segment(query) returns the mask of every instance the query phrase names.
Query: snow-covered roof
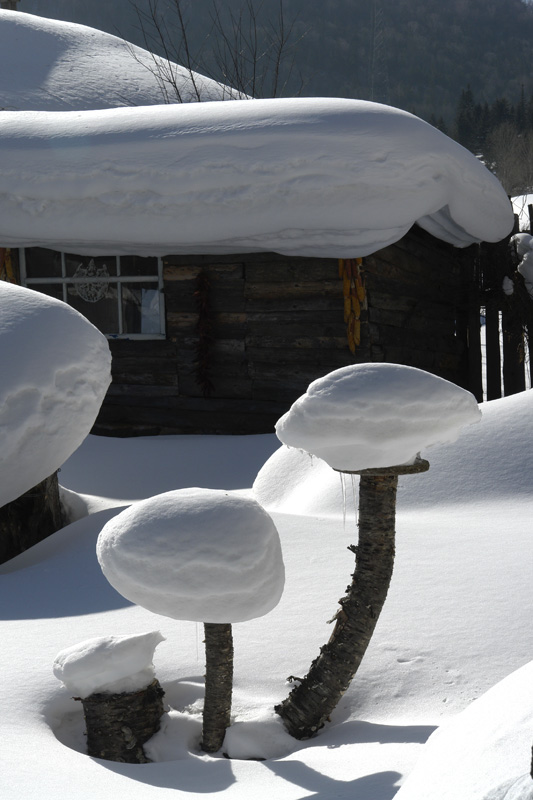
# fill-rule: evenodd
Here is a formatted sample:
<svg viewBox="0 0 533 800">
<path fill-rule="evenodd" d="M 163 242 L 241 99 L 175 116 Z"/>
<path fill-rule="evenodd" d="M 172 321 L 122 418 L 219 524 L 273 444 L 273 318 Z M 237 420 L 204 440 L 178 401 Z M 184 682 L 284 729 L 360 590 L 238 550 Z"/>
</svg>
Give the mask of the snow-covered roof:
<svg viewBox="0 0 533 800">
<path fill-rule="evenodd" d="M 269 250 L 292 255 L 339 257 L 364 256 L 400 239 L 415 222 L 440 239 L 462 248 L 476 241 L 498 241 L 510 232 L 513 222 L 511 206 L 500 183 L 471 153 L 422 120 L 404 111 L 369 102 L 343 99 L 301 98 L 224 102 L 72 112 L 0 112 L 0 242 L 5 246 L 43 246 L 89 254 L 231 253 Z"/>
<path fill-rule="evenodd" d="M 172 91 L 165 79 L 171 70 L 184 102 L 197 101 L 199 92 L 201 100 L 220 100 L 230 96 L 232 90 L 194 72 L 194 83 L 189 71 L 177 65 L 170 65 L 164 60 L 117 37 L 83 25 L 38 17 L 30 14 L 0 9 L 0 108 L 8 110 L 36 110 L 61 111 L 159 104 L 167 101 L 167 93 L 172 95 Z"/>
</svg>

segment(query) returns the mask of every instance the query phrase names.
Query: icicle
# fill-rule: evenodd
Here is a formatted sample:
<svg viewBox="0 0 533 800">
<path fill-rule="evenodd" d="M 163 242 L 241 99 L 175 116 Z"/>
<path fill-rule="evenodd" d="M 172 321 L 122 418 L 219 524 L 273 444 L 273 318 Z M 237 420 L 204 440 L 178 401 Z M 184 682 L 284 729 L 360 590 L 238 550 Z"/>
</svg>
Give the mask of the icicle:
<svg viewBox="0 0 533 800">
<path fill-rule="evenodd" d="M 351 474 L 352 496 L 353 500 L 354 508 L 355 528 L 357 533 L 358 517 L 358 506 L 356 492 L 356 485 L 355 478 L 354 474 Z"/>
<path fill-rule="evenodd" d="M 346 529 L 346 492 L 345 475 L 343 472 L 339 472 L 340 479 L 341 485 L 342 498 L 343 516 L 343 531 L 347 530 Z"/>
<path fill-rule="evenodd" d="M 197 665 L 199 662 L 199 624 L 200 623 L 196 622 L 196 657 Z"/>
</svg>

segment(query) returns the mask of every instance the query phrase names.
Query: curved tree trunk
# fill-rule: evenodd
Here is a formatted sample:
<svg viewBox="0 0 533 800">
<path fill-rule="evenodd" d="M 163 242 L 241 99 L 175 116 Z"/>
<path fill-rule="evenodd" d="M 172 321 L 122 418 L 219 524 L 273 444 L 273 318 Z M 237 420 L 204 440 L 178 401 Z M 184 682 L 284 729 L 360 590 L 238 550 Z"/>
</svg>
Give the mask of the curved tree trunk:
<svg viewBox="0 0 533 800">
<path fill-rule="evenodd" d="M 395 507 L 398 476 L 394 474 L 371 475 L 362 473 L 359 494 L 359 541 L 357 547 L 349 547 L 356 555 L 356 568 L 346 596 L 339 601 L 341 606 L 336 615 L 336 623 L 330 639 L 313 663 L 307 675 L 282 703 L 275 708 L 291 735 L 299 739 L 310 738 L 322 727 L 350 684 L 361 662 L 373 633 L 388 591 L 393 569 L 395 548 Z"/>
<path fill-rule="evenodd" d="M 203 727 L 201 747 L 205 752 L 212 753 L 217 752 L 222 746 L 224 740 L 226 729 L 230 724 L 233 678 L 233 644 L 231 624 L 211 623 L 205 623 L 206 674 L 205 681 L 205 696 L 203 716 Z"/>
</svg>

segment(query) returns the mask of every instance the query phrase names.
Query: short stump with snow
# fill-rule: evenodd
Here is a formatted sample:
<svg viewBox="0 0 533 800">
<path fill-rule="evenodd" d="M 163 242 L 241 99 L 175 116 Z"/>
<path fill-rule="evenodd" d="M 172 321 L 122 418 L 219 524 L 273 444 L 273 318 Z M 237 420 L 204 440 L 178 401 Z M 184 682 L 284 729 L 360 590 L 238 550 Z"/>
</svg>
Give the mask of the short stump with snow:
<svg viewBox="0 0 533 800">
<path fill-rule="evenodd" d="M 412 463 L 421 449 L 435 444 L 455 441 L 461 428 L 480 419 L 481 413 L 473 395 L 449 381 L 413 367 L 384 363 L 348 365 L 314 381 L 276 425 L 276 435 L 286 445 L 304 450 L 322 459 L 335 469 L 343 471 L 357 471 Z"/>
<path fill-rule="evenodd" d="M 245 621 L 264 615 L 276 607 L 283 591 L 285 575 L 278 532 L 271 518 L 256 501 L 220 490 L 190 488 L 168 492 L 137 503 L 108 522 L 100 533 L 97 546 L 98 560 L 106 578 L 123 596 L 151 611 L 171 618 L 213 623 L 229 623 Z"/>
<path fill-rule="evenodd" d="M 71 456 L 91 430 L 111 380 L 110 369 L 111 358 L 107 340 L 86 318 L 65 303 L 41 293 L 0 281 L 0 349 L 3 355 L 0 388 L 0 468 L 2 476 L 0 487 L 0 506 L 12 501 L 51 475 Z"/>
<path fill-rule="evenodd" d="M 90 639 L 69 647 L 58 653 L 53 666 L 54 675 L 61 681 L 70 692 L 83 699 L 97 692 L 114 693 L 131 692 L 144 688 L 154 680 L 155 676 L 152 662 L 155 648 L 165 638 L 158 630 L 143 634 L 125 635 L 112 635 Z"/>
</svg>

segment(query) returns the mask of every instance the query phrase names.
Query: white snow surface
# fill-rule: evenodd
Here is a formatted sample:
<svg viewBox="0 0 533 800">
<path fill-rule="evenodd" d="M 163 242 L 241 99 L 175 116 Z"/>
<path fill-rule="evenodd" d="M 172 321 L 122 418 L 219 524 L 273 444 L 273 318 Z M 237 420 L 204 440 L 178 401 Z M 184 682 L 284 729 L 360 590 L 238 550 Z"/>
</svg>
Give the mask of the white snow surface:
<svg viewBox="0 0 533 800">
<path fill-rule="evenodd" d="M 148 686 L 154 679 L 153 657 L 156 646 L 166 639 L 158 630 L 147 633 L 128 635 L 112 635 L 92 638 L 71 646 L 60 651 L 54 660 L 53 671 L 56 678 L 61 681 L 68 691 L 79 697 L 84 698 L 96 692 L 111 693 L 131 692 Z"/>
<path fill-rule="evenodd" d="M 364 256 L 400 239 L 415 222 L 437 237 L 461 248 L 479 240 L 498 241 L 511 231 L 513 223 L 512 208 L 500 183 L 472 154 L 428 124 L 405 111 L 365 101 L 322 97 L 202 103 L 68 112 L 0 112 L 0 240 L 4 246 L 41 246 L 90 254 L 133 253 L 147 255 L 273 251 L 290 255 L 343 257 Z"/>
<path fill-rule="evenodd" d="M 165 60 L 119 38 L 87 26 L 45 18 L 26 13 L 0 9 L 0 108 L 10 111 L 26 110 L 55 111 L 112 108 L 122 106 L 143 106 L 178 101 L 170 83 L 175 82 L 183 102 L 193 102 L 197 100 L 220 100 L 231 97 L 231 90 L 205 77 Z"/>
<path fill-rule="evenodd" d="M 178 619 L 217 623 L 241 622 L 262 616 L 272 610 L 278 603 L 283 591 L 285 572 L 278 533 L 272 519 L 254 499 L 236 496 L 221 490 L 192 488 L 168 492 L 133 505 L 106 524 L 98 539 L 97 556 L 106 578 L 125 597 L 155 613 Z"/>
<path fill-rule="evenodd" d="M 196 798 L 235 800 L 302 800 L 309 797 L 344 800 L 392 800 L 423 754 L 425 741 L 438 725 L 443 727 L 485 692 L 531 660 L 531 543 L 533 448 L 532 391 L 484 404 L 481 423 L 467 427 L 456 443 L 431 448 L 429 473 L 399 478 L 396 565 L 387 601 L 358 674 L 325 728 L 312 741 L 300 742 L 288 738 L 272 710 L 289 692 L 286 676 L 303 674 L 331 634 L 330 620 L 353 569 L 353 554 L 346 548 L 358 538 L 350 513 L 344 526 L 339 478 L 325 463 L 282 446 L 278 452 L 301 457 L 279 511 L 270 509 L 280 536 L 286 569 L 286 586 L 279 604 L 269 615 L 235 626 L 235 677 L 232 725 L 223 749 L 232 760 L 200 752 L 204 663 L 201 625 L 162 617 L 127 602 L 105 581 L 94 550 L 101 527 L 127 503 L 167 489 L 201 484 L 246 496 L 262 461 L 279 446 L 275 436 L 187 436 L 123 439 L 89 436 L 61 470 L 62 483 L 97 512 L 80 519 L 0 568 L 0 623 L 3 687 L 0 693 L 0 779 L 2 800 L 117 800 L 164 800 L 171 794 L 180 800 Z M 86 638 L 160 630 L 167 639 L 156 648 L 153 665 L 172 709 L 148 747 L 156 763 L 141 765 L 116 764 L 86 757 L 82 709 L 53 675 L 51 666 L 58 651 Z M 501 697 L 494 705 L 495 722 L 486 733 L 482 716 L 464 741 L 464 753 L 453 752 L 453 761 L 439 765 L 435 787 L 442 787 L 447 768 L 449 780 L 469 772 L 463 786 L 456 780 L 454 800 L 480 800 L 476 787 L 487 788 L 485 800 L 527 800 L 525 775 L 531 749 L 531 724 L 524 724 L 511 752 L 507 745 L 519 718 L 513 681 L 501 684 Z M 530 673 L 518 682 L 524 721 L 533 714 Z M 425 795 L 432 799 L 433 775 L 428 773 Z M 501 736 L 491 737 L 499 717 Z M 327 472 L 338 494 L 329 493 Z"/>
<path fill-rule="evenodd" d="M 509 676 L 486 693 L 455 718 L 444 725 L 431 736 L 413 773 L 397 795 L 398 800 L 479 800 L 531 800 L 533 796 L 533 781 L 529 774 L 531 766 L 531 740 L 533 697 L 533 661 Z"/>
<path fill-rule="evenodd" d="M 110 369 L 111 358 L 107 340 L 86 318 L 64 303 L 38 292 L 0 281 L 0 351 L 3 357 L 0 390 L 0 507 L 17 498 L 53 473 L 77 448 L 90 431 L 111 380 Z"/>
<path fill-rule="evenodd" d="M 319 457 L 336 470 L 354 471 L 413 463 L 421 449 L 439 443 L 455 441 L 464 426 L 479 421 L 481 414 L 476 400 L 472 394 L 452 383 L 422 370 L 402 365 L 383 363 L 363 363 L 340 368 L 312 382 L 306 391 L 276 423 L 276 433 L 281 442 Z"/>
</svg>

